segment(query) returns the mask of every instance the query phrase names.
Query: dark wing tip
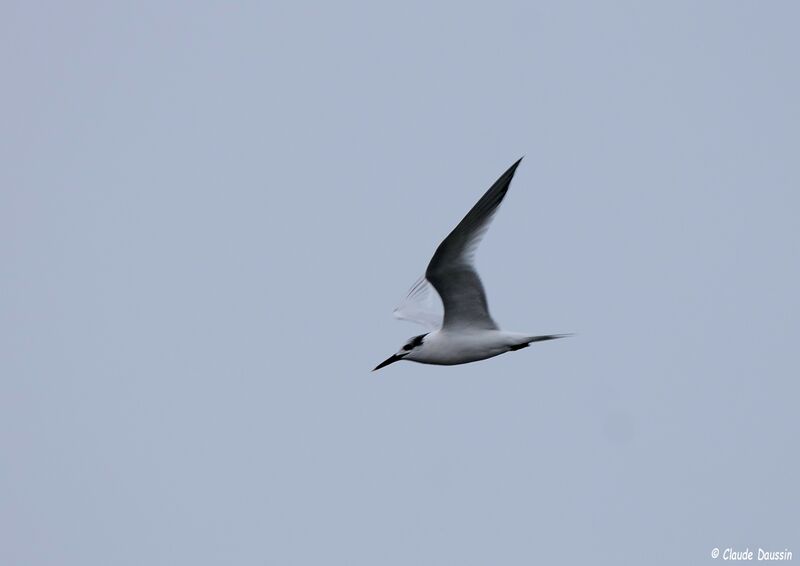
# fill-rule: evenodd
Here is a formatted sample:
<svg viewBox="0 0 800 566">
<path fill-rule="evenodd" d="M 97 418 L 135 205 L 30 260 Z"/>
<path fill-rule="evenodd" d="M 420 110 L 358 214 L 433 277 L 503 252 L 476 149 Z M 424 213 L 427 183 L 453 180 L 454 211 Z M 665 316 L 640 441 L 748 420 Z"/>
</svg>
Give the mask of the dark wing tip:
<svg viewBox="0 0 800 566">
<path fill-rule="evenodd" d="M 502 176 L 501 174 L 501 179 L 508 176 L 509 178 L 513 176 L 516 170 L 525 156 L 524 155 L 521 157 L 510 166 Z"/>
<path fill-rule="evenodd" d="M 501 175 L 484 196 L 486 197 L 491 194 L 495 194 L 496 201 L 495 207 L 502 200 L 506 193 L 515 174 L 516 170 L 525 156 L 521 157 L 515 162 Z"/>
</svg>

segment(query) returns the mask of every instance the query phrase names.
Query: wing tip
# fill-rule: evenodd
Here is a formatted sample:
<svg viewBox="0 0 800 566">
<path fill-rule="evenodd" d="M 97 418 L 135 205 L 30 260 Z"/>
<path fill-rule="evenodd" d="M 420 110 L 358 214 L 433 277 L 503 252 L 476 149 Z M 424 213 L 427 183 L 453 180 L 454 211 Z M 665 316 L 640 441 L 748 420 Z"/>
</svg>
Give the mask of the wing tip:
<svg viewBox="0 0 800 566">
<path fill-rule="evenodd" d="M 498 182 L 506 181 L 506 191 L 514 175 L 516 170 L 525 156 L 524 154 L 508 168 L 505 172 L 498 180 Z"/>
</svg>

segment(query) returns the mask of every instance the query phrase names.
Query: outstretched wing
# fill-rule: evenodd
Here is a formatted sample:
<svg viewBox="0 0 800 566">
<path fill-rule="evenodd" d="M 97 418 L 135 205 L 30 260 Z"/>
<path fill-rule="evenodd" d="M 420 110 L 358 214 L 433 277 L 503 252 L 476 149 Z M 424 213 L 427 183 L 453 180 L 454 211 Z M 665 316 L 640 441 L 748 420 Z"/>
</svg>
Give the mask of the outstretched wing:
<svg viewBox="0 0 800 566">
<path fill-rule="evenodd" d="M 465 328 L 498 329 L 497 325 L 490 316 L 485 292 L 481 281 L 473 265 L 473 259 L 475 251 L 492 220 L 509 187 L 512 178 L 522 158 L 519 159 L 496 181 L 438 247 L 426 269 L 426 278 L 436 290 L 441 298 L 444 306 L 443 328 Z"/>
<path fill-rule="evenodd" d="M 423 275 L 413 285 L 406 296 L 395 309 L 393 314 L 396 318 L 420 324 L 432 331 L 441 328 L 443 316 L 442 302 L 436 292 Z"/>
</svg>

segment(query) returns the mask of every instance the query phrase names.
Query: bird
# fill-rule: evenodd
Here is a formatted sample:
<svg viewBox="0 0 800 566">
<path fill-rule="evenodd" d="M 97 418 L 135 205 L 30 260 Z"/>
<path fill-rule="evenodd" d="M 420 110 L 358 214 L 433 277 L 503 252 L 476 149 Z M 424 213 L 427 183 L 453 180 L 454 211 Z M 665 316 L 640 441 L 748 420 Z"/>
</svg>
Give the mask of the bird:
<svg viewBox="0 0 800 566">
<path fill-rule="evenodd" d="M 371 370 L 378 370 L 401 360 L 433 365 L 458 365 L 486 359 L 505 353 L 527 348 L 532 343 L 563 338 L 571 334 L 534 335 L 501 330 L 490 314 L 484 287 L 474 265 L 474 255 L 509 188 L 512 179 L 522 157 L 506 170 L 469 211 L 461 221 L 438 246 L 430 261 L 424 274 L 411 289 L 402 305 L 395 310 L 395 317 L 422 323 L 430 327 L 433 331 L 412 337 L 394 354 Z M 420 304 L 431 298 L 431 285 L 443 304 L 443 314 L 436 314 L 429 308 L 420 308 Z"/>
</svg>

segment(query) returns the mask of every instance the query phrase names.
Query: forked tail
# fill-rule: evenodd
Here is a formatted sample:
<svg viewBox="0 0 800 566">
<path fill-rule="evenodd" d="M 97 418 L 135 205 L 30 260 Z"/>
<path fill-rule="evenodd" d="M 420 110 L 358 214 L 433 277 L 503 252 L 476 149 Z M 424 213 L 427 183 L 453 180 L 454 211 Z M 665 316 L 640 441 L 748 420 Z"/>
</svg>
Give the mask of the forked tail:
<svg viewBox="0 0 800 566">
<path fill-rule="evenodd" d="M 569 332 L 565 334 L 561 334 L 545 335 L 528 337 L 524 339 L 524 341 L 517 345 L 511 347 L 509 351 L 515 351 L 527 347 L 534 342 L 552 340 L 572 336 Z"/>
</svg>

